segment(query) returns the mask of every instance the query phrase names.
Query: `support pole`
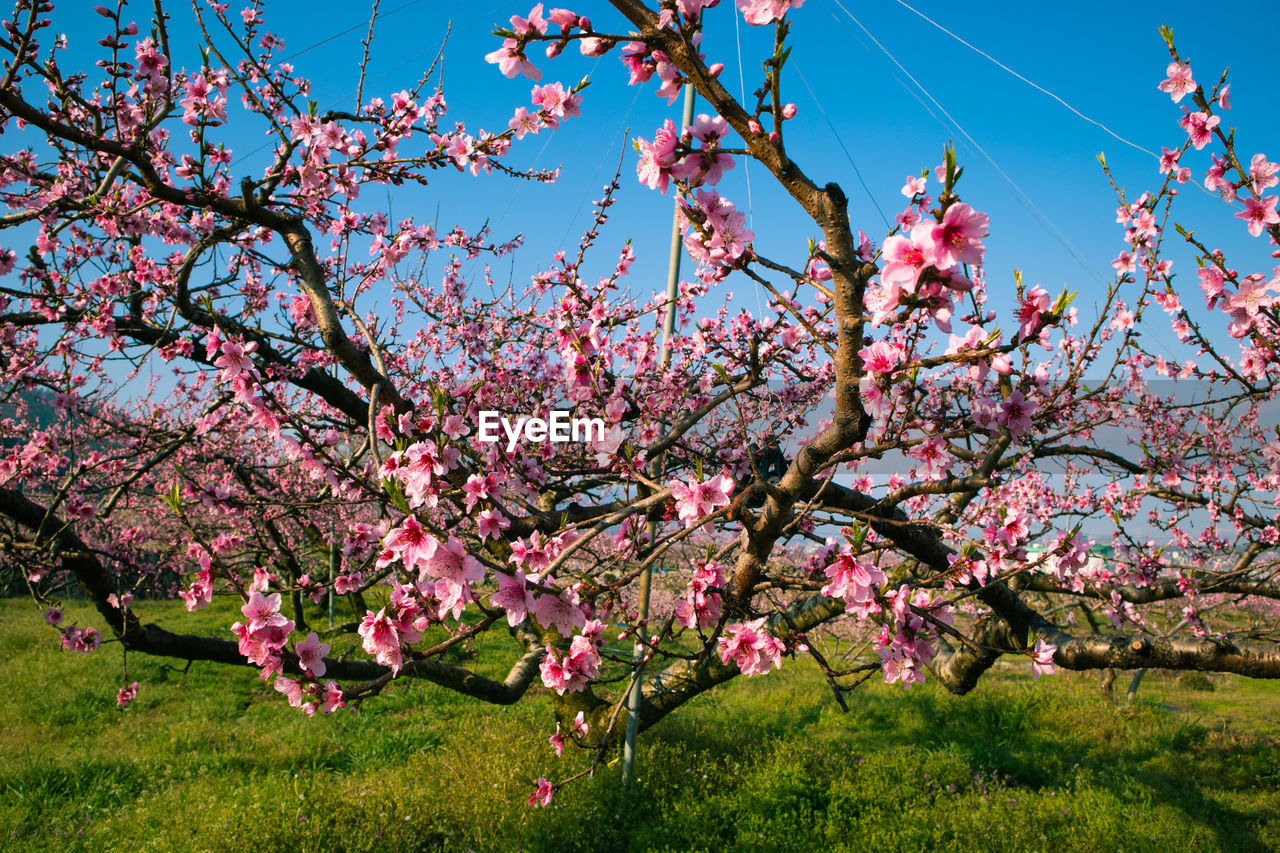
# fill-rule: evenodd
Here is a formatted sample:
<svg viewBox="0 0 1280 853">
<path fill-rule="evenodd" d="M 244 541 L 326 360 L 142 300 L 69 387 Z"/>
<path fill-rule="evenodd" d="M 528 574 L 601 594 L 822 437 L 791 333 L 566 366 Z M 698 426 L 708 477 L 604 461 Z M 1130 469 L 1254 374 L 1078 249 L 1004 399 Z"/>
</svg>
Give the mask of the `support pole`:
<svg viewBox="0 0 1280 853">
<path fill-rule="evenodd" d="M 637 641 L 632 652 L 636 670 L 627 701 L 628 710 L 623 759 L 623 788 L 629 788 L 634 775 L 634 765 L 642 691 L 642 673 L 646 651 L 646 624 L 648 620 L 652 571 L 651 567 L 644 570 L 640 578 L 638 610 Z M 670 340 L 674 333 L 676 308 L 679 292 L 679 280 L 682 249 L 679 206 L 679 194 L 677 191 L 670 248 L 665 317 L 659 359 L 659 371 L 665 370 L 670 360 Z M 696 90 L 686 81 L 681 130 L 693 124 Z M 660 458 L 651 461 L 651 476 L 656 478 L 660 472 Z M 656 524 L 650 520 L 648 524 L 649 543 L 656 540 Z"/>
<path fill-rule="evenodd" d="M 329 628 L 334 628 L 334 595 L 333 584 L 340 565 L 340 552 L 338 548 L 336 536 L 336 523 L 331 522 L 330 552 L 328 586 L 328 618 Z"/>
</svg>

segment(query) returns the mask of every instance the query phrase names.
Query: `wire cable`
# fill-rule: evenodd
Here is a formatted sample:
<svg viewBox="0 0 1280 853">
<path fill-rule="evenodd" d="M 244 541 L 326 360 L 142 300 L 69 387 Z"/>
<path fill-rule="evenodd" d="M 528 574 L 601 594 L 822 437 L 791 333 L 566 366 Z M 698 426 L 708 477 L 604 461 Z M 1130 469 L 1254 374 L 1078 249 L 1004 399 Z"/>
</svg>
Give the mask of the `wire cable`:
<svg viewBox="0 0 1280 853">
<path fill-rule="evenodd" d="M 1061 97 L 1024 76 L 966 40 L 902 0 L 894 1 L 954 39 L 1028 85 L 1057 101 L 1077 116 L 1096 126 L 1124 144 L 1158 159 L 1159 155 L 1148 149 L 1123 137 L 1101 122 L 1085 114 Z"/>
</svg>

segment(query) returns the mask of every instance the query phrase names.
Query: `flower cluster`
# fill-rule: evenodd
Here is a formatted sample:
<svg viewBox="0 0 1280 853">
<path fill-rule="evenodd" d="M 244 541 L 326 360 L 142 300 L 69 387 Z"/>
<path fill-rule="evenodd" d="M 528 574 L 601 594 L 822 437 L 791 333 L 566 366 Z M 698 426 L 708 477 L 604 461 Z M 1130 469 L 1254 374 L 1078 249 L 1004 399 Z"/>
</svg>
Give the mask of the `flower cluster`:
<svg viewBox="0 0 1280 853">
<path fill-rule="evenodd" d="M 785 642 L 770 633 L 766 627 L 767 617 L 762 617 L 753 621 L 727 625 L 725 631 L 726 635 L 719 638 L 719 647 L 722 663 L 734 662 L 742 673 L 748 677 L 767 674 L 774 668 L 781 668 L 781 654 L 786 650 Z"/>
<path fill-rule="evenodd" d="M 686 628 L 705 628 L 715 624 L 719 618 L 722 608 L 720 591 L 725 583 L 724 566 L 714 561 L 709 561 L 697 565 L 684 597 L 677 602 L 675 608 L 675 619 Z"/>
<path fill-rule="evenodd" d="M 561 657 L 556 647 L 550 644 L 546 645 L 546 654 L 539 666 L 544 685 L 562 695 L 566 692 L 581 692 L 586 686 L 588 681 L 599 677 L 600 645 L 605 626 L 600 620 L 592 619 L 584 624 L 580 633 L 572 638 L 567 650 Z"/>
</svg>

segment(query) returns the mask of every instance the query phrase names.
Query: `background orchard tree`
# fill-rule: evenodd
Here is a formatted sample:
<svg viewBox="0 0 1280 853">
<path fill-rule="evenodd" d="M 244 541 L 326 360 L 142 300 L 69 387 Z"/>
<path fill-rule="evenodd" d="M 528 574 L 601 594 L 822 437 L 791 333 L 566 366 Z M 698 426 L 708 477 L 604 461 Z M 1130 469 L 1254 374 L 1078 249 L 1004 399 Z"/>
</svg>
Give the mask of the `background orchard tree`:
<svg viewBox="0 0 1280 853">
<path fill-rule="evenodd" d="M 70 70 L 51 4 L 19 2 L 6 24 L 0 106 L 5 243 L 0 262 L 0 330 L 4 367 L 0 509 L 6 568 L 74 652 L 111 640 L 127 651 L 251 666 L 307 714 L 356 705 L 400 679 L 418 678 L 499 705 L 518 701 L 538 684 L 557 694 L 553 746 L 586 746 L 587 759 L 552 777 L 590 772 L 621 736 L 627 690 L 639 683 L 641 729 L 725 680 L 812 658 L 840 704 L 870 676 L 909 686 L 931 673 L 952 692 L 968 692 L 1001 655 L 1022 656 L 1035 672 L 1155 667 L 1280 676 L 1273 607 L 1280 440 L 1266 413 L 1274 390 L 1278 276 L 1264 256 L 1230 260 L 1175 222 L 1175 200 L 1200 180 L 1258 241 L 1280 237 L 1275 164 L 1237 146 L 1221 118 L 1231 103 L 1225 77 L 1205 86 L 1174 48 L 1162 89 L 1183 107 L 1183 134 L 1161 160 L 1164 182 L 1137 197 L 1117 186 L 1120 253 L 1105 293 L 1054 293 L 1018 277 L 1014 304 L 990 304 L 983 256 L 1000 229 L 961 197 L 963 169 L 951 149 L 905 182 L 906 207 L 878 241 L 849 219 L 846 192 L 788 154 L 788 17 L 803 1 L 738 0 L 744 23 L 775 34 L 754 95 L 737 99 L 719 82 L 721 34 L 702 30 L 707 2 L 615 2 L 608 22 L 538 5 L 496 33 L 494 72 L 533 80 L 532 96 L 497 134 L 453 123 L 430 68 L 411 89 L 374 93 L 360 70 L 353 110 L 319 112 L 258 7 L 194 6 L 203 46 L 181 50 L 159 3 L 149 21 L 106 6 L 96 63 Z M 708 106 L 687 129 L 670 122 L 636 139 L 637 155 L 605 189 L 575 253 L 554 255 L 526 284 L 467 281 L 464 262 L 508 256 L 518 239 L 389 214 L 381 188 L 426 183 L 438 169 L 469 173 L 477 181 L 554 179 L 507 165 L 513 145 L 579 116 L 584 88 L 541 79 L 565 50 L 620 57 L 631 82 L 670 100 L 691 85 Z M 679 329 L 663 356 L 664 299 L 633 300 L 621 286 L 636 258 L 629 244 L 606 244 L 602 228 L 633 166 L 640 184 L 678 197 L 684 246 L 697 268 L 678 292 Z M 757 252 L 743 212 L 716 189 L 724 174 L 748 158 L 764 167 L 812 222 L 813 239 L 783 258 Z M 480 413 L 540 414 L 556 408 L 606 423 L 604 434 L 569 443 L 480 441 Z M 197 637 L 145 622 L 147 596 L 179 595 L 192 611 L 235 595 L 243 615 L 224 637 Z M 449 653 L 483 632 L 510 638 L 507 676 L 492 680 L 450 661 Z M 1168 315 L 1186 354 L 1178 364 L 1147 350 L 1135 326 L 1153 306 Z M 722 290 L 731 278 L 750 280 L 773 296 L 762 317 L 729 310 Z M 98 606 L 100 625 L 65 625 L 56 596 L 77 584 Z M 239 169 L 234 144 L 253 130 L 268 136 L 274 153 L 260 172 Z M 670 570 L 646 625 L 637 614 L 638 580 L 655 565 Z M 788 461 L 780 477 L 763 477 L 765 436 L 777 436 Z M 1107 526 L 1114 557 L 1094 559 L 1082 523 Z M 1173 272 L 1166 236 L 1195 249 L 1197 270 Z M 323 627 L 320 602 L 340 595 L 343 625 Z M 546 805 L 559 783 L 541 779 L 532 800 Z M 858 643 L 834 656 L 831 631 Z M 138 693 L 125 671 L 120 704 Z"/>
</svg>

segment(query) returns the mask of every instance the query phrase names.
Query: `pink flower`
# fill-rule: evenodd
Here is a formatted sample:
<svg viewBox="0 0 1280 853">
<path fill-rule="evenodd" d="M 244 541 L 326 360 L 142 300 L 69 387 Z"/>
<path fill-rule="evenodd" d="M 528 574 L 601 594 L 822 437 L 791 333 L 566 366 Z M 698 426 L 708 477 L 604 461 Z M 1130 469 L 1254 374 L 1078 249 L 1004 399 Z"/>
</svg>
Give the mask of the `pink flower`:
<svg viewBox="0 0 1280 853">
<path fill-rule="evenodd" d="M 864 369 L 870 374 L 874 375 L 891 373 L 903 360 L 904 354 L 901 346 L 885 341 L 877 341 L 870 346 L 859 351 L 859 356 L 863 361 Z"/>
<path fill-rule="evenodd" d="M 1188 64 L 1180 64 L 1176 62 L 1171 62 L 1166 70 L 1167 78 L 1158 85 L 1159 90 L 1169 93 L 1176 104 L 1186 95 L 1194 93 L 1196 84 L 1192 77 L 1192 70 Z"/>
<path fill-rule="evenodd" d="M 1275 195 L 1260 200 L 1250 197 L 1245 199 L 1245 210 L 1237 213 L 1234 217 L 1244 220 L 1248 223 L 1248 231 L 1253 236 L 1259 236 L 1265 227 L 1280 223 L 1280 214 L 1277 214 L 1276 209 L 1278 199 Z"/>
<path fill-rule="evenodd" d="M 900 234 L 887 237 L 882 248 L 882 260 L 884 264 L 881 273 L 881 279 L 887 285 L 897 285 L 908 291 L 914 291 L 917 280 L 923 269 L 936 263 L 935 248 L 932 237 L 932 232 L 937 223 L 922 222 L 913 227 L 909 238 Z"/>
<path fill-rule="evenodd" d="M 1037 285 L 1029 290 L 1025 291 L 1020 301 L 1016 316 L 1019 322 L 1018 341 L 1020 343 L 1037 331 L 1042 313 L 1049 309 L 1051 302 L 1048 292 L 1042 287 Z"/>
<path fill-rule="evenodd" d="M 445 581 L 455 590 L 468 589 L 470 584 L 483 580 L 485 574 L 483 565 L 468 553 L 463 542 L 451 535 L 447 541 L 436 548 L 432 556 L 423 568 L 419 579 L 424 580 L 429 576 Z"/>
<path fill-rule="evenodd" d="M 726 626 L 726 636 L 720 638 L 719 643 L 722 662 L 726 665 L 732 660 L 747 677 L 766 674 L 774 667 L 781 667 L 781 653 L 785 648 L 781 641 L 767 632 L 764 627 L 766 619 L 762 617 L 751 622 Z"/>
<path fill-rule="evenodd" d="M 997 416 L 998 422 L 1009 429 L 1011 436 L 1015 439 L 1029 431 L 1032 425 L 1031 417 L 1038 408 L 1035 403 L 1028 400 L 1018 391 L 1014 391 L 1003 402 L 1000 407 L 1000 412 Z"/>
<path fill-rule="evenodd" d="M 1055 668 L 1053 660 L 1054 654 L 1057 650 L 1057 645 L 1044 643 L 1043 639 L 1038 638 L 1032 651 L 1032 665 L 1034 678 L 1038 680 L 1041 675 L 1049 675 L 1055 673 Z"/>
<path fill-rule="evenodd" d="M 1277 172 L 1280 167 L 1275 163 L 1269 162 L 1264 154 L 1258 153 L 1253 155 L 1249 169 L 1249 173 L 1254 191 L 1260 194 L 1266 189 L 1276 185 L 1280 180 L 1277 176 Z"/>
<path fill-rule="evenodd" d="M 1202 112 L 1191 112 L 1184 107 L 1184 116 L 1177 122 L 1187 133 L 1195 149 L 1200 150 L 1211 140 L 1213 130 L 1220 122 L 1220 117 L 1212 116 Z"/>
<path fill-rule="evenodd" d="M 845 599 L 851 605 L 858 602 L 866 602 L 872 600 L 880 585 L 885 582 L 885 575 L 880 569 L 857 560 L 850 553 L 841 553 L 835 562 L 826 568 L 825 574 L 831 581 L 821 589 L 821 594 Z"/>
<path fill-rule="evenodd" d="M 241 610 L 247 621 L 247 630 L 253 632 L 265 627 L 282 625 L 288 620 L 279 611 L 281 604 L 281 597 L 279 593 L 274 593 L 268 596 L 263 596 L 261 592 L 253 591 L 247 601 L 242 605 Z"/>
<path fill-rule="evenodd" d="M 514 576 L 495 571 L 498 589 L 490 598 L 491 606 L 500 607 L 506 611 L 509 626 L 514 627 L 524 621 L 533 603 L 533 597 L 527 588 L 525 572 L 518 568 Z"/>
<path fill-rule="evenodd" d="M 117 696 L 117 708 L 124 709 L 136 698 L 139 688 L 139 683 L 135 681 L 130 685 L 119 690 Z"/>
<path fill-rule="evenodd" d="M 407 571 L 416 571 L 433 557 L 439 544 L 437 539 L 426 530 L 417 520 L 415 516 L 407 516 L 399 526 L 391 530 L 383 540 L 383 545 L 401 559 Z"/>
<path fill-rule="evenodd" d="M 737 7 L 742 13 L 746 22 L 753 26 L 764 26 L 776 20 L 782 19 L 791 8 L 800 8 L 805 0 L 737 0 Z"/>
<path fill-rule="evenodd" d="M 486 55 L 485 58 L 488 63 L 497 64 L 501 73 L 508 78 L 514 78 L 517 73 L 521 73 L 530 80 L 536 81 L 540 79 L 542 73 L 524 56 L 523 49 L 517 40 L 508 38 L 504 40 L 502 46 Z"/>
<path fill-rule="evenodd" d="M 476 520 L 477 530 L 481 537 L 481 541 L 490 538 L 499 539 L 501 531 L 510 527 L 510 521 L 497 510 L 487 509 L 481 512 Z"/>
<path fill-rule="evenodd" d="M 980 239 L 988 235 L 989 219 L 987 214 L 976 211 L 969 204 L 957 203 L 948 208 L 941 223 L 932 225 L 931 234 L 935 255 L 934 264 L 943 270 L 959 264 L 981 265 L 985 249 Z"/>
<path fill-rule="evenodd" d="M 660 189 L 665 195 L 670 175 L 670 169 L 677 163 L 676 147 L 679 143 L 680 133 L 671 120 L 667 119 L 662 127 L 657 130 L 651 143 L 639 138 L 636 143 L 640 155 L 636 165 L 637 174 L 641 182 L 651 188 Z"/>
<path fill-rule="evenodd" d="M 299 665 L 307 674 L 317 678 L 323 676 L 326 670 L 326 665 L 323 659 L 330 651 L 330 646 L 320 641 L 317 633 L 313 631 L 303 641 L 295 643 L 295 651 L 299 659 Z"/>
<path fill-rule="evenodd" d="M 541 127 L 536 113 L 530 113 L 525 107 L 521 106 L 516 109 L 508 125 L 510 129 L 514 131 L 517 139 L 522 139 L 529 133 L 537 134 Z"/>
<path fill-rule="evenodd" d="M 338 709 L 347 707 L 342 692 L 336 682 L 330 681 L 326 683 L 321 699 L 320 709 L 323 714 L 329 714 Z"/>
<path fill-rule="evenodd" d="M 675 617 L 679 623 L 688 628 L 704 628 L 715 624 L 721 614 L 722 604 L 720 590 L 724 584 L 724 567 L 713 561 L 709 561 L 696 567 L 685 597 L 676 603 Z"/>
<path fill-rule="evenodd" d="M 345 594 L 359 590 L 363 582 L 363 576 L 359 573 L 337 575 L 334 579 L 333 589 L 335 593 L 340 595 Z"/>
<path fill-rule="evenodd" d="M 542 627 L 555 628 L 566 638 L 571 636 L 573 627 L 581 627 L 586 623 L 586 617 L 578 603 L 578 595 L 574 590 L 568 589 L 557 595 L 546 593 L 537 596 L 532 609 L 532 613 Z"/>
<path fill-rule="evenodd" d="M 363 638 L 363 647 L 366 652 L 374 655 L 378 663 L 391 668 L 393 673 L 397 673 L 403 664 L 399 635 L 392 620 L 387 615 L 384 607 L 376 615 L 369 611 L 363 619 L 357 633 Z"/>
<path fill-rule="evenodd" d="M 552 800 L 554 792 L 554 786 L 544 777 L 540 777 L 536 782 L 536 790 L 530 797 L 528 801 L 528 805 L 537 805 L 544 808 L 548 806 Z"/>
<path fill-rule="evenodd" d="M 717 508 L 729 505 L 734 483 L 732 479 L 726 475 L 721 475 L 704 482 L 698 482 L 692 479 L 686 483 L 677 483 L 672 486 L 672 495 L 676 502 L 679 517 L 687 527 L 692 527 L 700 519 L 714 512 Z"/>
</svg>

